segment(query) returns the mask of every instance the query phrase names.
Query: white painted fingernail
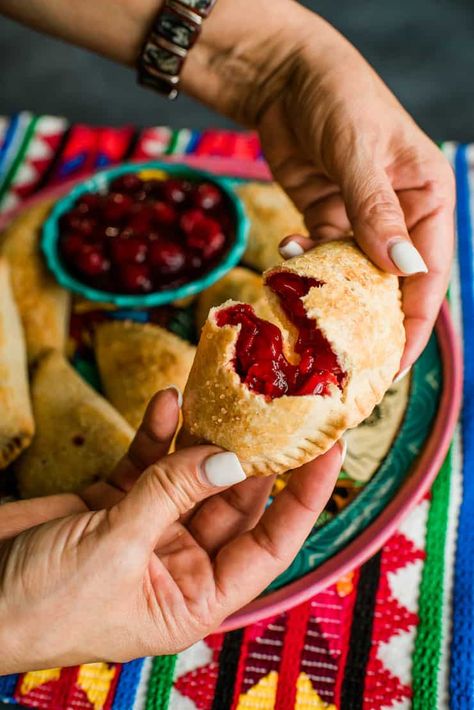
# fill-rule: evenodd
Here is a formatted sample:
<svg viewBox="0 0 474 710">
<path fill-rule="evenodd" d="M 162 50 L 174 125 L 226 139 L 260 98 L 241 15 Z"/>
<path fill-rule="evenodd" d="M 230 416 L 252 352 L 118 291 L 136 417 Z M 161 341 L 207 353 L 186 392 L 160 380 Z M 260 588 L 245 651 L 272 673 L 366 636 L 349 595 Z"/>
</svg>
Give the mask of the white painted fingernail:
<svg viewBox="0 0 474 710">
<path fill-rule="evenodd" d="M 344 434 L 338 441 L 339 446 L 341 450 L 341 467 L 344 462 L 347 454 L 347 442 L 344 436 Z"/>
<path fill-rule="evenodd" d="M 399 372 L 398 374 L 393 381 L 393 384 L 396 384 L 403 380 L 406 375 L 410 372 L 412 366 L 408 366 L 408 367 Z"/>
<path fill-rule="evenodd" d="M 175 385 L 170 385 L 165 389 L 167 390 L 171 390 L 175 391 L 177 399 L 178 407 L 181 408 L 183 403 L 183 396 L 181 391 L 180 388 Z"/>
<path fill-rule="evenodd" d="M 401 240 L 396 242 L 390 247 L 389 251 L 390 257 L 399 270 L 406 275 L 412 275 L 418 273 L 427 273 L 428 269 L 422 257 L 413 244 L 405 240 Z"/>
<path fill-rule="evenodd" d="M 304 250 L 301 246 L 297 241 L 292 240 L 279 247 L 280 254 L 283 258 L 287 259 L 304 254 Z"/>
<path fill-rule="evenodd" d="M 246 476 L 238 458 L 233 452 L 223 452 L 211 456 L 205 460 L 202 466 L 201 472 L 203 476 L 210 485 L 217 487 L 230 486 L 245 480 Z"/>
</svg>

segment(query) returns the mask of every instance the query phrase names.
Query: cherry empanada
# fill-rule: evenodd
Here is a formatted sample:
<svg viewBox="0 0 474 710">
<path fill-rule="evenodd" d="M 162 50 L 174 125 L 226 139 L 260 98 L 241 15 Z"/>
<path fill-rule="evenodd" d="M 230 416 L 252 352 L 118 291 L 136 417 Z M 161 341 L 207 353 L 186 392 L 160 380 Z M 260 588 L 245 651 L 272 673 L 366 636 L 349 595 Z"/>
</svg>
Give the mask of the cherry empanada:
<svg viewBox="0 0 474 710">
<path fill-rule="evenodd" d="M 24 498 L 61 492 L 74 492 L 94 481 L 108 476 L 119 459 L 125 454 L 133 436 L 133 430 L 110 404 L 87 384 L 58 351 L 48 351 L 39 358 L 34 371 L 31 388 L 32 401 L 36 425 L 36 432 L 31 445 L 18 460 L 15 465 L 20 492 Z"/>
<path fill-rule="evenodd" d="M 183 390 L 196 352 L 194 347 L 176 335 L 157 325 L 136 323 L 131 321 L 109 320 L 98 325 L 95 334 L 95 353 L 105 394 L 109 400 L 132 426 L 137 428 L 142 420 L 147 405 L 153 395 L 159 390 L 173 384 Z"/>
<path fill-rule="evenodd" d="M 8 265 L 5 259 L 0 258 L 0 469 L 4 468 L 11 463 L 30 442 L 34 431 L 34 425 L 29 393 L 27 366 L 24 336 L 19 315 L 13 296 L 10 282 Z"/>
<path fill-rule="evenodd" d="M 293 234 L 307 235 L 308 231 L 305 226 L 302 214 L 296 208 L 281 187 L 274 183 L 262 183 L 250 182 L 236 188 L 236 192 L 243 201 L 250 224 L 247 248 L 243 258 L 244 262 L 257 270 L 262 271 L 273 266 L 281 260 L 278 248 L 283 237 Z"/>
<path fill-rule="evenodd" d="M 52 201 L 45 201 L 23 212 L 9 227 L 1 239 L 1 250 L 10 264 L 13 291 L 24 328 L 29 363 L 33 362 L 43 350 L 51 349 L 64 350 L 66 341 L 69 314 L 70 294 L 56 283 L 55 279 L 49 272 L 40 251 L 40 234 L 42 225 L 52 206 Z"/>
<path fill-rule="evenodd" d="M 230 301 L 211 311 L 204 327 L 184 396 L 184 440 L 207 441 L 237 453 L 248 475 L 267 475 L 295 468 L 327 451 L 347 429 L 355 426 L 368 416 L 390 386 L 399 368 L 405 340 L 398 277 L 378 270 L 351 240 L 338 240 L 323 245 L 268 270 L 264 275 L 267 298 L 282 327 L 259 318 L 250 305 Z"/>
</svg>

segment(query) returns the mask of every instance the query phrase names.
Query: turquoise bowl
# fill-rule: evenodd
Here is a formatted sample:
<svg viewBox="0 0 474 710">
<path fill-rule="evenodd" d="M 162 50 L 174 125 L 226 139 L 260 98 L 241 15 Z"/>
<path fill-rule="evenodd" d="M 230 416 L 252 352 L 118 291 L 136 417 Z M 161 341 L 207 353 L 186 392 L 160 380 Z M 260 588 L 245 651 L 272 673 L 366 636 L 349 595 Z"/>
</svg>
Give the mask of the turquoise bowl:
<svg viewBox="0 0 474 710">
<path fill-rule="evenodd" d="M 41 245 L 48 266 L 61 286 L 90 300 L 105 303 L 111 303 L 121 308 L 146 308 L 160 306 L 193 296 L 206 289 L 220 279 L 231 269 L 238 264 L 246 248 L 249 225 L 242 203 L 233 190 L 228 180 L 203 171 L 193 169 L 183 164 L 153 161 L 144 163 L 131 163 L 99 172 L 78 184 L 66 195 L 58 200 L 43 227 Z M 234 240 L 220 262 L 203 276 L 175 288 L 141 295 L 120 294 L 96 289 L 75 278 L 64 265 L 59 252 L 58 245 L 60 233 L 59 224 L 60 217 L 71 208 L 79 197 L 86 193 L 106 191 L 110 182 L 115 178 L 130 172 L 136 173 L 149 170 L 159 170 L 170 176 L 179 177 L 193 181 L 208 181 L 215 184 L 228 198 L 230 207 L 234 214 L 235 233 Z"/>
</svg>

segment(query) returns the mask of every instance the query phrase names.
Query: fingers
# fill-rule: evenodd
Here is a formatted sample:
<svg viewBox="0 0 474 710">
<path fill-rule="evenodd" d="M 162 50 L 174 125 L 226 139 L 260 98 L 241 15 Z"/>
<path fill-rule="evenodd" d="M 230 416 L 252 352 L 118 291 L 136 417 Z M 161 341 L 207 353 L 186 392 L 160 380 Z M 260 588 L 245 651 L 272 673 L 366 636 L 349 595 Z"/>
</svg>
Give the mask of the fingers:
<svg viewBox="0 0 474 710">
<path fill-rule="evenodd" d="M 73 514 L 85 512 L 87 509 L 81 498 L 73 494 L 59 494 L 45 497 L 6 503 L 0 507 L 0 539 L 7 539 L 16 536 L 25 530 L 36 526 L 48 521 L 68 516 Z"/>
<path fill-rule="evenodd" d="M 163 458 L 148 468 L 125 497 L 109 511 L 109 523 L 121 533 L 134 538 L 151 549 L 155 548 L 163 531 L 201 501 L 218 492 L 245 479 L 245 474 L 236 455 L 230 452 L 224 452 L 213 446 L 200 446 L 179 451 Z"/>
<path fill-rule="evenodd" d="M 218 495 L 213 496 L 201 504 L 187 524 L 189 530 L 197 542 L 213 557 L 216 551 L 243 532 L 253 527 L 261 517 L 273 485 L 274 476 L 262 478 L 250 478 Z"/>
<path fill-rule="evenodd" d="M 119 463 L 109 479 L 110 483 L 125 492 L 131 488 L 144 469 L 167 454 L 178 425 L 179 414 L 182 398 L 180 391 L 174 386 L 156 393 L 149 403 L 142 422 L 132 442 L 126 455 Z"/>
<path fill-rule="evenodd" d="M 287 568 L 301 547 L 328 499 L 335 485 L 340 468 L 343 454 L 342 446 L 336 445 L 323 456 L 299 469 L 293 473 L 287 486 L 276 498 L 272 504 L 265 512 L 254 529 L 245 533 L 218 552 L 215 562 L 216 585 L 230 610 L 240 607 L 258 594 L 279 574 Z"/>
<path fill-rule="evenodd" d="M 361 248 L 377 266 L 383 270 L 401 275 L 412 275 L 418 273 L 426 273 L 427 267 L 421 255 L 411 241 L 406 224 L 404 214 L 397 196 L 384 169 L 374 167 L 372 162 L 365 164 L 356 162 L 349 164 L 342 180 L 342 191 L 355 239 Z"/>
</svg>

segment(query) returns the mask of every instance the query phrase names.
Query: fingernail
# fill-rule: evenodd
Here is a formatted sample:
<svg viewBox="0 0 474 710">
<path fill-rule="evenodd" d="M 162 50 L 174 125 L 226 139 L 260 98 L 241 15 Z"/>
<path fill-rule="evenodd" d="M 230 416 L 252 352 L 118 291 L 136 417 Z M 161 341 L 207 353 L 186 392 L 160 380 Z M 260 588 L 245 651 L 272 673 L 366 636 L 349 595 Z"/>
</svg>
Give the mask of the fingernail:
<svg viewBox="0 0 474 710">
<path fill-rule="evenodd" d="M 422 257 L 413 244 L 405 240 L 401 240 L 396 242 L 389 248 L 389 253 L 392 260 L 397 268 L 406 275 L 412 275 L 418 273 L 427 273 L 428 269 Z"/>
<path fill-rule="evenodd" d="M 206 459 L 202 465 L 201 472 L 206 481 L 211 485 L 217 487 L 230 486 L 245 480 L 246 476 L 238 458 L 233 452 L 223 452 L 212 456 Z"/>
<path fill-rule="evenodd" d="M 393 381 L 393 384 L 396 384 L 402 380 L 403 380 L 406 375 L 410 372 L 412 366 L 408 366 L 408 367 L 399 372 L 398 374 Z"/>
<path fill-rule="evenodd" d="M 301 246 L 297 241 L 292 240 L 279 247 L 280 254 L 283 258 L 287 259 L 304 254 L 304 250 Z"/>
<path fill-rule="evenodd" d="M 181 408 L 183 403 L 183 396 L 181 390 L 175 385 L 170 385 L 165 389 L 167 390 L 171 390 L 175 391 L 177 399 L 178 407 Z"/>
<path fill-rule="evenodd" d="M 338 441 L 339 446 L 341 451 L 341 467 L 344 462 L 347 454 L 347 442 L 344 436 L 344 434 Z"/>
</svg>

